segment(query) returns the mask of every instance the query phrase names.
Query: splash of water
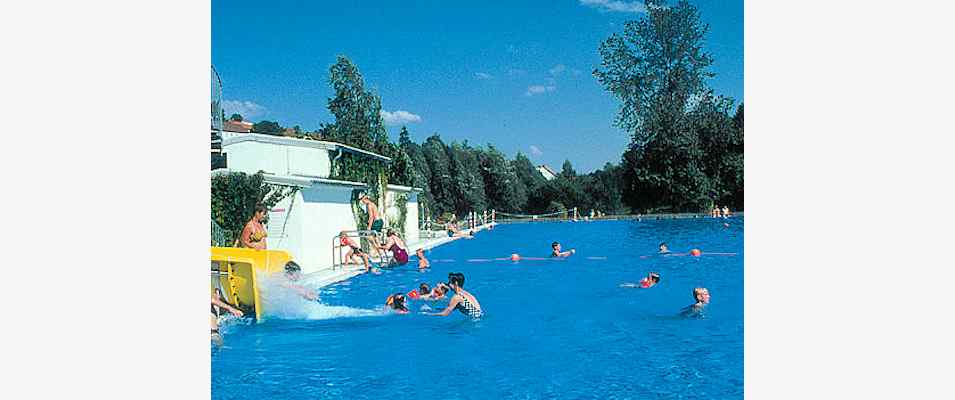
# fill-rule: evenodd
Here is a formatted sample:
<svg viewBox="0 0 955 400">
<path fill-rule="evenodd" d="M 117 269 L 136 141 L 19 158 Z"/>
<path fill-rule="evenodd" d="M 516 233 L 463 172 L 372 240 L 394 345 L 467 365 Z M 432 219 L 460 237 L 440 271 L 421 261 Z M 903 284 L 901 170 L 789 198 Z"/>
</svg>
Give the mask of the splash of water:
<svg viewBox="0 0 955 400">
<path fill-rule="evenodd" d="M 296 290 L 288 286 L 293 283 L 307 290 L 319 291 L 296 282 L 292 283 L 282 274 L 275 274 L 271 275 L 258 275 L 257 279 L 264 318 L 295 319 L 320 320 L 325 319 L 372 316 L 378 316 L 387 314 L 382 310 L 375 310 L 356 308 L 344 306 L 335 306 L 323 304 L 319 301 L 307 300 Z"/>
</svg>

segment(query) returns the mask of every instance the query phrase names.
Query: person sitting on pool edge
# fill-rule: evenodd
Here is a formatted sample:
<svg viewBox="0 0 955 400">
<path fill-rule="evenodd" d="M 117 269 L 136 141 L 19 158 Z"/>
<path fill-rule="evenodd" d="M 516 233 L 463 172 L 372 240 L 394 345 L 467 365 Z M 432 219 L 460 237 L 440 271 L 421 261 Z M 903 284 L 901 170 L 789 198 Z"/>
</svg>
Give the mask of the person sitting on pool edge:
<svg viewBox="0 0 955 400">
<path fill-rule="evenodd" d="M 419 248 L 416 252 L 416 256 L 418 257 L 418 266 L 419 270 L 423 270 L 430 267 L 429 260 L 425 257 L 423 248 Z"/>
<path fill-rule="evenodd" d="M 625 283 L 620 285 L 621 287 L 636 288 L 649 288 L 655 285 L 660 282 L 660 277 L 659 273 L 655 272 L 650 272 L 647 277 L 644 277 L 638 284 L 630 283 Z"/>
<path fill-rule="evenodd" d="M 707 289 L 699 287 L 694 289 L 693 290 L 693 295 L 696 303 L 686 307 L 681 311 L 681 315 L 685 317 L 691 317 L 702 318 L 704 307 L 710 302 L 710 295 Z"/>
<path fill-rule="evenodd" d="M 393 255 L 392 263 L 391 266 L 400 266 L 408 263 L 409 259 L 404 241 L 398 236 L 396 231 L 390 228 L 387 233 L 387 242 L 383 245 L 378 247 L 380 250 L 391 251 Z"/>
<path fill-rule="evenodd" d="M 389 296 L 386 300 L 386 306 L 389 306 L 393 310 L 400 314 L 405 314 L 409 312 L 409 311 L 405 303 L 405 296 L 401 293 L 396 293 Z"/>
<path fill-rule="evenodd" d="M 313 301 L 319 301 L 319 295 L 313 290 L 295 283 L 301 279 L 301 269 L 299 265 L 293 261 L 288 261 L 285 266 L 285 277 L 287 281 L 280 284 L 284 287 L 293 290 L 306 300 Z"/>
<path fill-rule="evenodd" d="M 451 298 L 448 305 L 443 311 L 436 313 L 423 313 L 427 315 L 440 316 L 448 316 L 452 310 L 457 310 L 463 314 L 473 319 L 481 318 L 483 315 L 483 311 L 477 299 L 470 293 L 463 288 L 465 280 L 463 273 L 455 273 L 453 272 L 448 274 L 448 285 L 455 293 Z"/>
<path fill-rule="evenodd" d="M 568 251 L 561 251 L 561 244 L 556 241 L 552 243 L 552 252 L 551 257 L 569 257 L 575 253 L 575 248 Z"/>
<path fill-rule="evenodd" d="M 349 249 L 344 258 L 346 264 L 354 260 L 355 256 L 363 260 L 366 269 L 365 272 L 372 272 L 369 262 L 369 257 L 347 234 L 345 230 L 340 233 L 340 242 L 342 247 L 347 246 Z"/>
<path fill-rule="evenodd" d="M 663 254 L 670 253 L 670 249 L 669 251 L 667 244 L 665 242 L 661 242 L 659 245 L 659 249 L 658 253 L 661 254 Z"/>
<path fill-rule="evenodd" d="M 448 237 L 458 237 L 473 238 L 474 232 L 470 230 L 465 231 L 461 231 L 458 227 L 456 222 L 452 221 L 447 224 L 447 231 Z"/>
</svg>

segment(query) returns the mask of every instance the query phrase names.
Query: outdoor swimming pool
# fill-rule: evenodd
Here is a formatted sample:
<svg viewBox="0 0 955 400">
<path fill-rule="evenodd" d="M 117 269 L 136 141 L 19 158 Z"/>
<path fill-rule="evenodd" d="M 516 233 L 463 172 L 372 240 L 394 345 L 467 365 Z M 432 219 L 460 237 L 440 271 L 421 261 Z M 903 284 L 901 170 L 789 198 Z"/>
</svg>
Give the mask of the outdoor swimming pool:
<svg viewBox="0 0 955 400">
<path fill-rule="evenodd" d="M 323 305 L 310 304 L 258 324 L 235 324 L 224 329 L 225 346 L 212 349 L 212 399 L 306 398 L 389 399 L 420 399 L 743 398 L 743 218 L 714 219 L 543 223 L 502 225 L 471 240 L 458 240 L 427 253 L 433 268 L 423 273 L 416 271 L 414 257 L 407 266 L 378 275 L 364 275 L 321 289 Z M 416 314 L 425 303 L 437 312 L 448 302 L 410 301 L 408 315 L 384 314 L 378 311 L 390 293 L 410 291 L 422 282 L 443 282 L 450 271 L 465 273 L 467 289 L 478 298 L 487 316 L 475 322 L 456 312 L 445 318 Z M 679 310 L 693 302 L 691 290 L 698 286 L 708 287 L 712 297 L 703 319 L 677 318 Z M 515 252 L 527 257 L 546 257 L 555 239 L 566 249 L 577 248 L 577 254 L 565 260 L 527 261 L 467 261 L 505 257 Z M 650 271 L 661 272 L 661 283 L 650 289 L 618 288 L 621 282 L 636 282 Z M 656 256 L 659 242 L 666 241 L 674 253 L 700 248 L 704 256 Z M 734 253 L 738 255 L 710 255 L 706 252 Z"/>
</svg>

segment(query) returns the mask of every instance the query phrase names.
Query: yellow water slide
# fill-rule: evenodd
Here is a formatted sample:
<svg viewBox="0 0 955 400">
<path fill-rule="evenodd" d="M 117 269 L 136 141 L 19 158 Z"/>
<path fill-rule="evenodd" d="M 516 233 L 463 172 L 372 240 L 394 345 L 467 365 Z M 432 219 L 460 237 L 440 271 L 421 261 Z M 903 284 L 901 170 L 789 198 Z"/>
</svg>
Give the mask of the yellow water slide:
<svg viewBox="0 0 955 400">
<path fill-rule="evenodd" d="M 262 313 L 256 274 L 270 274 L 283 271 L 287 262 L 291 261 L 291 256 L 287 252 L 279 250 L 260 250 L 244 248 L 220 247 L 211 247 L 211 290 L 220 289 L 222 295 L 226 302 L 242 310 L 247 315 L 254 314 L 257 320 L 261 319 Z"/>
</svg>

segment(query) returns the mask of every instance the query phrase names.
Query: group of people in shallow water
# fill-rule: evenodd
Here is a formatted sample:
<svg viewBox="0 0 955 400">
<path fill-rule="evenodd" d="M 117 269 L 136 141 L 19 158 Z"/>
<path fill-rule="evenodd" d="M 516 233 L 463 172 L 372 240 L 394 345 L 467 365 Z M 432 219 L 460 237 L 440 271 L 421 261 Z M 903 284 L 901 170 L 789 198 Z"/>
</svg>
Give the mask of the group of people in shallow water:
<svg viewBox="0 0 955 400">
<path fill-rule="evenodd" d="M 450 298 L 447 306 L 441 312 L 423 312 L 424 315 L 445 316 L 456 310 L 468 317 L 474 319 L 481 318 L 484 314 L 480 304 L 475 296 L 468 291 L 464 289 L 465 277 L 462 273 L 453 272 L 448 274 L 448 281 L 436 284 L 434 288 L 430 288 L 427 284 L 423 283 L 416 289 L 407 294 L 397 293 L 388 296 L 385 304 L 397 313 L 404 314 L 409 314 L 408 299 L 435 301 L 444 299 L 450 290 L 455 292 Z"/>
</svg>

